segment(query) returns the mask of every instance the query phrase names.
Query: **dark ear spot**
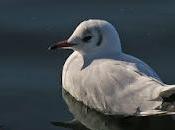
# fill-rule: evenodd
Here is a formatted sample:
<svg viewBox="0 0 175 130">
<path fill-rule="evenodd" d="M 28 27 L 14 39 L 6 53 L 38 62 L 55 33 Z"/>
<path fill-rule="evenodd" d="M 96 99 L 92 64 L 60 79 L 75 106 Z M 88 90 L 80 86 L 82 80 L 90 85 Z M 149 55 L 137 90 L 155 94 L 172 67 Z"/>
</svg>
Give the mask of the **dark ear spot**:
<svg viewBox="0 0 175 130">
<path fill-rule="evenodd" d="M 96 44 L 98 46 L 100 46 L 102 42 L 102 34 L 100 30 L 98 29 L 97 28 L 98 36 L 98 40 Z"/>
</svg>

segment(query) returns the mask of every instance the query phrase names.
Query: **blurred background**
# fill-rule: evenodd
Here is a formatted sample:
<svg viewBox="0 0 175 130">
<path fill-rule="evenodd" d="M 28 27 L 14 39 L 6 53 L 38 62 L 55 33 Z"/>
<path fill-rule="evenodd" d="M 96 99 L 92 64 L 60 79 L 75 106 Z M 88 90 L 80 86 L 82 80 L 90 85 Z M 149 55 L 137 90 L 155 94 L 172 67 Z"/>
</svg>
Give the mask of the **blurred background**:
<svg viewBox="0 0 175 130">
<path fill-rule="evenodd" d="M 50 125 L 50 121 L 57 120 L 63 120 L 70 119 L 71 117 L 64 102 L 61 97 L 61 71 L 65 60 L 72 51 L 66 51 L 60 50 L 56 52 L 49 52 L 47 49 L 49 45 L 58 40 L 63 40 L 69 37 L 75 28 L 81 21 L 93 18 L 104 19 L 112 23 L 117 29 L 120 35 L 122 46 L 124 51 L 139 58 L 147 63 L 157 71 L 163 81 L 168 84 L 175 84 L 175 8 L 175 1 L 171 0 L 142 0 L 144 1 L 136 0 L 87 0 L 89 1 L 76 0 L 72 1 L 68 0 L 1 0 L 0 3 L 0 124 L 4 125 L 7 129 L 20 130 L 40 130 L 52 130 L 59 129 Z"/>
</svg>

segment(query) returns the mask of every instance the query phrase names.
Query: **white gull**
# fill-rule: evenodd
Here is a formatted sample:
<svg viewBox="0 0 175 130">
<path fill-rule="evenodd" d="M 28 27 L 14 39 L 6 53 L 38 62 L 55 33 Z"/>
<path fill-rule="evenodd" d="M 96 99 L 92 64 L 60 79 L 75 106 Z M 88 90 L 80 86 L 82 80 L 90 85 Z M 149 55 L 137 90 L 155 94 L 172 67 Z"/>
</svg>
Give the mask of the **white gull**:
<svg viewBox="0 0 175 130">
<path fill-rule="evenodd" d="M 175 90 L 175 86 L 171 85 L 167 85 L 162 82 L 158 76 L 155 71 L 142 61 L 134 57 L 129 55 L 122 52 L 119 36 L 115 28 L 109 22 L 102 20 L 88 20 L 82 22 L 75 30 L 68 40 L 57 43 L 50 47 L 50 49 L 62 48 L 67 49 L 73 49 L 74 51 L 69 57 L 66 61 L 63 68 L 62 80 L 63 88 L 73 96 L 77 100 L 82 102 L 91 108 L 93 108 L 106 114 L 115 115 L 136 115 L 134 114 L 147 115 L 154 114 L 162 112 L 166 112 L 166 110 L 162 111 L 164 99 L 168 100 L 168 98 L 174 94 Z"/>
</svg>

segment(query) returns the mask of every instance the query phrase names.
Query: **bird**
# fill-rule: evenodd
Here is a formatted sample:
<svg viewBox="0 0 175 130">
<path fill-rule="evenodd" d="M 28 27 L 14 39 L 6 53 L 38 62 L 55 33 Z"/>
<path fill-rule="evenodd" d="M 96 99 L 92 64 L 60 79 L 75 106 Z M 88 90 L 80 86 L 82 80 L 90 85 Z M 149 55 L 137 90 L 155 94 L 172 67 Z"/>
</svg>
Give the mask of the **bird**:
<svg viewBox="0 0 175 130">
<path fill-rule="evenodd" d="M 54 50 L 58 48 L 65 49 L 72 49 L 73 53 L 69 56 L 65 63 L 63 67 L 62 76 L 62 85 L 65 90 L 78 101 L 82 102 L 82 103 L 90 108 L 94 109 L 107 115 L 119 115 L 128 116 L 137 115 L 146 116 L 165 113 L 170 114 L 174 114 L 175 108 L 174 102 L 175 92 L 175 85 L 168 85 L 164 83 L 153 69 L 145 63 L 139 59 L 123 52 L 118 32 L 112 24 L 105 20 L 95 19 L 90 19 L 82 22 L 78 25 L 71 36 L 66 40 L 52 44 L 49 48 L 50 50 Z"/>
</svg>

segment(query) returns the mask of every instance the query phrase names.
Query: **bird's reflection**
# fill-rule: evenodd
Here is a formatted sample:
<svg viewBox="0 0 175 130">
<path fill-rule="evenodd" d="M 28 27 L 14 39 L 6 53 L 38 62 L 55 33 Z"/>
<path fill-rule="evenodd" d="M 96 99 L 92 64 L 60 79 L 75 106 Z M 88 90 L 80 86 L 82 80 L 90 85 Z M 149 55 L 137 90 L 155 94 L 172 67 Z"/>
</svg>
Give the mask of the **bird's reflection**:
<svg viewBox="0 0 175 130">
<path fill-rule="evenodd" d="M 171 116 L 161 116 L 141 117 L 132 117 L 112 116 L 108 116 L 89 108 L 76 100 L 67 92 L 63 89 L 62 91 L 63 97 L 65 101 L 69 108 L 69 110 L 73 115 L 75 119 L 71 120 L 73 121 L 63 122 L 51 122 L 56 126 L 58 126 L 66 128 L 70 128 L 74 130 L 141 130 L 139 129 L 146 130 L 156 130 L 154 129 L 165 130 L 165 129 L 174 130 L 175 128 L 175 122 L 172 118 Z"/>
</svg>

